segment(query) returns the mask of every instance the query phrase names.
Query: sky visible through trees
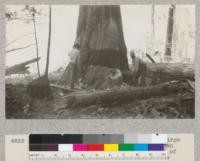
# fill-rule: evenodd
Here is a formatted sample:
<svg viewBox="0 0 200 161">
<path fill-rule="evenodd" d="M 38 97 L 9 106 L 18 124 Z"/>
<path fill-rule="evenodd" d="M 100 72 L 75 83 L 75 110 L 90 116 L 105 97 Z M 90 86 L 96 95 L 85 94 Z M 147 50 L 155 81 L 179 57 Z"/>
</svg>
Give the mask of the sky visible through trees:
<svg viewBox="0 0 200 161">
<path fill-rule="evenodd" d="M 68 58 L 67 53 L 72 47 L 75 39 L 78 19 L 79 6 L 60 5 L 60 6 L 53 5 L 52 8 L 52 40 L 51 44 L 50 71 L 56 70 L 60 67 L 66 67 L 68 63 Z M 31 18 L 21 10 L 26 6 L 22 5 L 10 5 L 6 7 L 7 12 L 16 12 L 18 19 L 14 20 L 6 20 L 6 51 L 30 45 L 28 48 L 11 52 L 6 54 L 6 66 L 11 66 L 36 57 L 36 54 L 33 23 L 26 20 Z M 133 48 L 139 57 L 142 57 L 146 52 L 152 54 L 152 48 L 151 44 L 152 40 L 152 24 L 151 17 L 152 9 L 151 5 L 122 5 L 121 10 L 123 25 L 123 29 L 126 45 L 129 52 Z M 191 5 L 177 5 L 176 10 L 174 32 L 173 42 L 174 42 L 172 50 L 173 62 L 186 62 L 193 63 L 195 52 L 195 6 Z M 48 5 L 33 6 L 38 10 L 41 11 L 41 15 L 35 16 L 39 49 L 39 54 L 41 58 L 40 62 L 41 72 L 44 72 L 46 58 L 46 54 L 48 35 Z M 165 50 L 166 35 L 167 29 L 167 24 L 169 5 L 156 5 L 154 18 L 155 26 L 154 48 L 163 54 Z M 37 71 L 37 63 L 30 65 L 30 71 L 36 73 Z"/>
</svg>

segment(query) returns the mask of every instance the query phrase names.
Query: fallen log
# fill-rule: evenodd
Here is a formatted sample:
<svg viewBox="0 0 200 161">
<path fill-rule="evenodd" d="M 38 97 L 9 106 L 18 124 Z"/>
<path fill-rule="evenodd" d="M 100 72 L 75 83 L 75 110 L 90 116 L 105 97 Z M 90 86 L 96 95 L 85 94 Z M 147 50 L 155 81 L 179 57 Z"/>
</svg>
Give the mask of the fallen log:
<svg viewBox="0 0 200 161">
<path fill-rule="evenodd" d="M 159 79 L 168 81 L 173 80 L 195 80 L 194 67 L 194 65 L 192 64 L 174 63 L 147 63 L 148 73 L 147 71 L 147 76 L 150 77 L 159 78 Z"/>
<path fill-rule="evenodd" d="M 27 67 L 27 65 L 38 61 L 40 60 L 40 56 L 39 58 L 35 58 L 24 62 L 10 67 L 6 68 L 6 76 L 9 75 L 15 74 L 26 73 L 29 67 Z"/>
<path fill-rule="evenodd" d="M 67 103 L 67 108 L 73 108 L 79 106 L 87 106 L 97 104 L 108 104 L 116 102 L 118 103 L 129 102 L 136 100 L 146 99 L 154 97 L 158 97 L 167 95 L 172 94 L 176 94 L 180 92 L 182 92 L 189 91 L 189 87 L 188 83 L 176 81 L 171 81 L 173 82 L 164 83 L 157 85 L 145 87 L 134 87 L 114 90 L 104 91 L 96 91 L 88 93 L 80 93 L 82 94 L 76 93 L 68 96 Z"/>
<path fill-rule="evenodd" d="M 68 88 L 65 86 L 63 86 L 55 84 L 50 84 L 50 87 L 56 88 L 61 90 L 66 93 L 75 92 L 80 90 L 77 89 L 72 89 Z"/>
</svg>

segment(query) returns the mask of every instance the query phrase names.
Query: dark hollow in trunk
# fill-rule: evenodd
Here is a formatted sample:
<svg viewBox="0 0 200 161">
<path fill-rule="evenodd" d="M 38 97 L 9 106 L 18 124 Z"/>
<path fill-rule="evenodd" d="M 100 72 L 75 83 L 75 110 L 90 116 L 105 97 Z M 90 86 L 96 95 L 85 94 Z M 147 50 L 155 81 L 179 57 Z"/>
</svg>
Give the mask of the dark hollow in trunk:
<svg viewBox="0 0 200 161">
<path fill-rule="evenodd" d="M 88 61 L 87 64 L 89 65 L 93 65 L 106 67 L 111 68 L 116 68 L 120 69 L 119 67 L 121 66 L 122 67 L 121 70 L 123 70 L 123 65 L 121 60 L 121 56 L 120 56 L 121 54 L 119 50 L 115 49 L 103 49 L 101 50 L 91 50 L 89 53 Z"/>
</svg>

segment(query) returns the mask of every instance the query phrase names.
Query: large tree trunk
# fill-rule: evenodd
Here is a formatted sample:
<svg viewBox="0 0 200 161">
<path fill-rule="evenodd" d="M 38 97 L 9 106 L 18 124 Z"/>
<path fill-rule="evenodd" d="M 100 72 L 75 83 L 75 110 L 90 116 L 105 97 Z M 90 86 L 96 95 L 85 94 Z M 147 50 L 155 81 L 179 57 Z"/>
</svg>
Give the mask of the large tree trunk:
<svg viewBox="0 0 200 161">
<path fill-rule="evenodd" d="M 79 70 L 77 78 L 82 78 L 83 81 L 89 79 L 86 77 L 101 78 L 106 77 L 105 73 L 102 72 L 107 66 L 108 72 L 112 69 L 116 70 L 119 69 L 125 72 L 129 72 L 129 68 L 127 56 L 127 51 L 124 39 L 123 31 L 122 26 L 122 21 L 121 17 L 120 6 L 112 5 L 83 5 L 85 6 L 80 6 L 79 11 L 78 24 L 77 29 L 77 33 L 75 43 L 80 41 L 80 56 L 78 59 L 78 68 Z M 68 74 L 70 69 L 68 65 L 61 79 L 62 84 L 66 84 L 66 82 L 69 82 L 71 75 Z M 127 75 L 123 75 L 123 81 L 128 82 L 130 78 Z M 99 83 L 99 87 L 106 82 L 101 82 L 97 79 L 93 81 Z M 93 65 L 95 72 L 92 77 L 90 72 Z M 98 74 L 102 73 L 102 75 Z"/>
<path fill-rule="evenodd" d="M 67 103 L 67 108 L 73 108 L 77 106 L 87 106 L 97 104 L 107 104 L 116 102 L 120 103 L 132 101 L 137 100 L 146 99 L 159 96 L 158 97 L 167 95 L 172 94 L 177 94 L 177 93 L 185 91 L 190 90 L 188 83 L 179 82 L 177 81 L 178 82 L 173 82 L 163 83 L 158 85 L 146 87 L 129 88 L 105 91 L 97 91 L 89 93 L 84 93 L 76 94 L 76 93 L 70 96 L 69 97 Z"/>
<path fill-rule="evenodd" d="M 120 10 L 120 6 L 113 6 L 115 5 L 109 6 L 110 5 L 104 6 L 95 6 L 97 5 L 91 6 L 80 6 L 78 22 L 77 33 L 76 39 L 80 39 L 80 49 L 81 53 L 80 60 L 80 65 L 97 65 L 120 69 L 123 70 L 129 70 L 127 56 L 127 50 L 125 44 L 123 32 L 122 27 L 122 22 Z"/>
</svg>

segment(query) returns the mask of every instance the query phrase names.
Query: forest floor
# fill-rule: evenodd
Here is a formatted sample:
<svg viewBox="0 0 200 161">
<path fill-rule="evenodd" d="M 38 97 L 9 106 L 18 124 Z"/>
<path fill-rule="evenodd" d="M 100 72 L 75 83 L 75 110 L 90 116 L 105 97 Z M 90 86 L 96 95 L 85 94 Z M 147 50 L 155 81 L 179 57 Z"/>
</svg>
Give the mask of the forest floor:
<svg viewBox="0 0 200 161">
<path fill-rule="evenodd" d="M 87 118 L 98 119 L 124 118 L 129 119 L 135 118 L 139 119 L 148 118 L 194 118 L 194 93 L 189 92 L 181 93 L 175 95 L 173 94 L 165 96 L 160 97 L 156 97 L 143 100 L 139 100 L 122 104 L 115 103 L 109 104 L 104 104 L 92 105 L 85 107 L 75 107 L 78 109 L 74 110 L 66 107 L 68 94 L 59 89 L 51 88 L 54 96 L 54 100 L 40 99 L 32 99 L 27 95 L 26 88 L 26 84 L 32 80 L 33 78 L 29 76 L 26 77 L 17 79 L 12 77 L 7 78 L 6 83 L 6 114 L 7 118 L 42 119 L 83 119 Z M 54 73 L 51 76 L 51 82 L 55 83 L 58 78 L 59 73 Z M 83 91 L 87 93 L 92 91 Z"/>
</svg>

